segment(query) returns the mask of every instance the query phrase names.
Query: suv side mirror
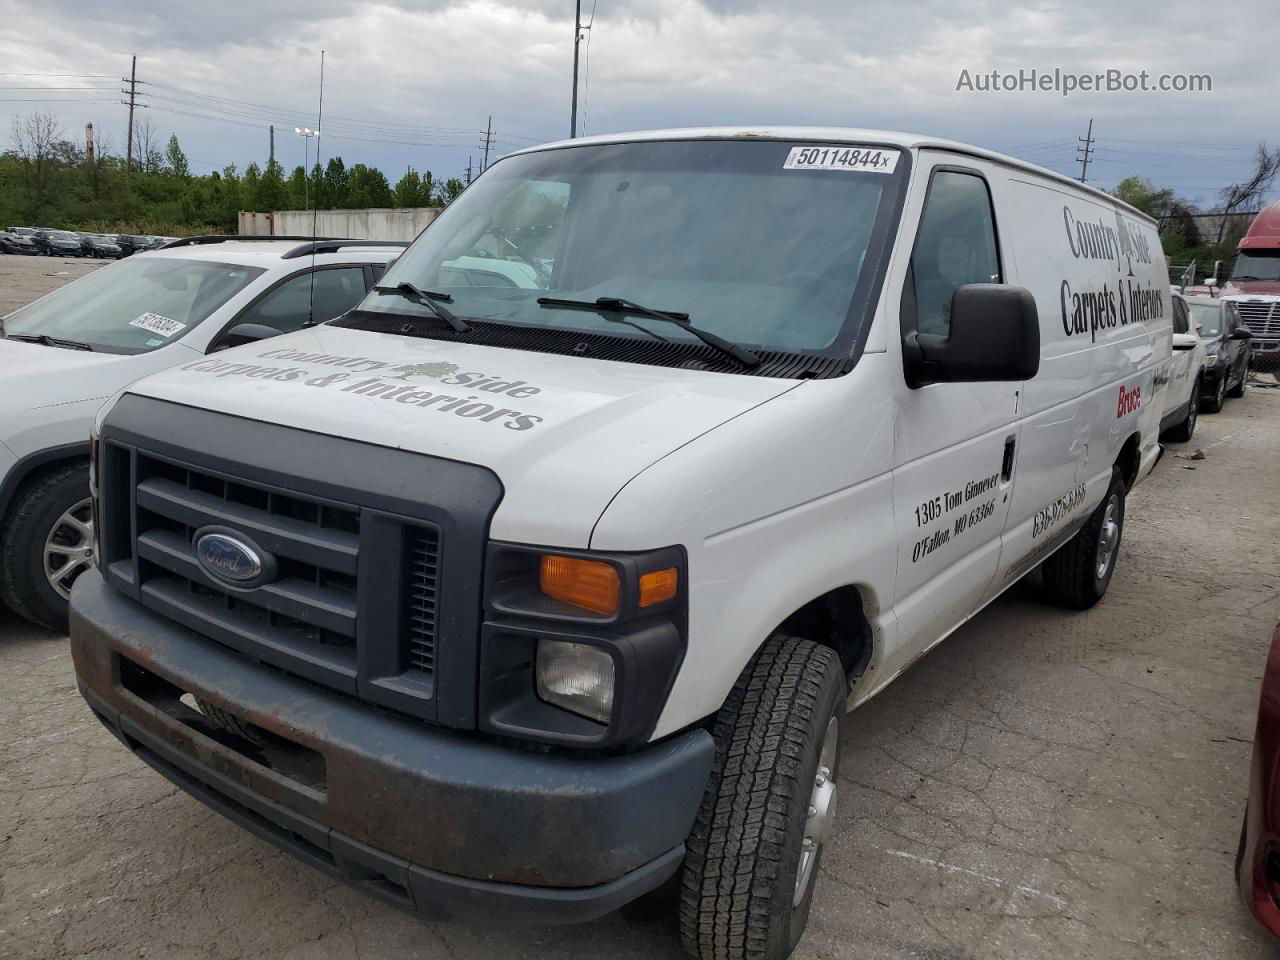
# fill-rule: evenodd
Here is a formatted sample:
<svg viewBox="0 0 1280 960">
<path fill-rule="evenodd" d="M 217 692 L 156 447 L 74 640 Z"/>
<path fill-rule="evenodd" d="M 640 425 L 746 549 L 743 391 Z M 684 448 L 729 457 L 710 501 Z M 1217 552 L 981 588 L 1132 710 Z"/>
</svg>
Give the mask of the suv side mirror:
<svg viewBox="0 0 1280 960">
<path fill-rule="evenodd" d="M 951 304 L 950 331 L 947 336 L 913 333 L 904 338 L 904 358 L 909 385 L 914 388 L 938 382 L 1023 381 L 1036 376 L 1040 360 L 1040 332 L 1036 300 L 1027 288 L 1006 284 L 974 283 L 961 286 L 954 291 Z"/>
<path fill-rule="evenodd" d="M 1253 336 L 1252 332 L 1247 328 L 1242 326 L 1237 326 L 1231 333 L 1229 337 L 1230 339 L 1239 340 L 1250 340 Z"/>
<path fill-rule="evenodd" d="M 243 345 L 280 335 L 282 331 L 268 325 L 252 323 L 241 323 L 233 326 L 224 332 L 218 339 L 217 350 Z"/>
</svg>

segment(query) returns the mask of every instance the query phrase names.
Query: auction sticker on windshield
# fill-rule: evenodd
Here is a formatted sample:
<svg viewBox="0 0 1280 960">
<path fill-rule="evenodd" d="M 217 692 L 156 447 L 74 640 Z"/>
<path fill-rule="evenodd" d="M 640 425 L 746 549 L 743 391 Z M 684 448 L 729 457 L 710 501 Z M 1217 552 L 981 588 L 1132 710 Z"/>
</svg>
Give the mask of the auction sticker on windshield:
<svg viewBox="0 0 1280 960">
<path fill-rule="evenodd" d="M 166 338 L 171 337 L 186 329 L 186 324 L 158 314 L 148 312 L 131 321 L 130 324 L 156 333 Z"/>
<path fill-rule="evenodd" d="M 899 153 L 895 150 L 863 146 L 798 146 L 792 148 L 784 164 L 784 170 L 836 170 L 856 172 L 875 172 L 889 174 L 895 171 Z"/>
</svg>

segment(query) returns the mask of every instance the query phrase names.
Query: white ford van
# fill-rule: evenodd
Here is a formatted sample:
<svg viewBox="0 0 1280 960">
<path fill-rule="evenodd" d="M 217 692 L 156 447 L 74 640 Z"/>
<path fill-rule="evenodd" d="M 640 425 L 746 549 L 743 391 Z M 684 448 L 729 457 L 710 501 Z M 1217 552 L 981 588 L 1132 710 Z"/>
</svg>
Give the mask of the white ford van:
<svg viewBox="0 0 1280 960">
<path fill-rule="evenodd" d="M 383 899 L 424 913 L 566 922 L 594 918 L 679 875 L 683 942 L 699 958 L 785 957 L 801 936 L 838 802 L 842 713 L 865 701 L 1026 573 L 1040 566 L 1049 599 L 1082 609 L 1103 598 L 1118 558 L 1127 494 L 1156 463 L 1172 339 L 1171 292 L 1154 222 L 1116 199 L 1047 171 L 971 146 L 885 131 L 800 128 L 685 130 L 584 139 L 524 151 L 495 163 L 404 253 L 357 309 L 332 323 L 190 362 L 132 385 L 100 413 L 93 442 L 98 572 L 82 575 L 72 594 L 72 646 L 80 687 L 98 717 L 149 765 L 251 831 Z"/>
</svg>

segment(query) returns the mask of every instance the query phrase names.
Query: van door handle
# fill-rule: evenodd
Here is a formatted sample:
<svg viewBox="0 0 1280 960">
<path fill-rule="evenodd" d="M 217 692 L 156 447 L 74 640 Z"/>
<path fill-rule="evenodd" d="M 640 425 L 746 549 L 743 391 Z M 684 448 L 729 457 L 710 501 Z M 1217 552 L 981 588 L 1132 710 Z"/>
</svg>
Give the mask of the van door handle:
<svg viewBox="0 0 1280 960">
<path fill-rule="evenodd" d="M 1002 481 L 1007 482 L 1011 480 L 1015 458 L 1015 453 L 1016 437 L 1011 435 L 1005 441 L 1002 466 Z"/>
</svg>

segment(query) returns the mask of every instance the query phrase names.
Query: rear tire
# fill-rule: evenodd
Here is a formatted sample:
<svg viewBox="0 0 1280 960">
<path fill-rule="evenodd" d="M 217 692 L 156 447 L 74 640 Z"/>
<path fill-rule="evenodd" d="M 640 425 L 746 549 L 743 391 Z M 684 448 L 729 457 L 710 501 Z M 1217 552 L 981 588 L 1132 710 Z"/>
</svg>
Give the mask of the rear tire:
<svg viewBox="0 0 1280 960">
<path fill-rule="evenodd" d="M 30 480 L 15 495 L 0 533 L 0 598 L 16 613 L 25 619 L 64 633 L 68 627 L 67 592 L 76 577 L 92 564 L 92 520 L 88 507 L 88 463 L 79 463 L 53 469 Z"/>
<path fill-rule="evenodd" d="M 1165 435 L 1173 442 L 1187 442 L 1191 440 L 1195 429 L 1198 414 L 1199 396 L 1201 388 L 1201 382 L 1198 377 L 1191 393 L 1191 398 L 1186 416 L 1184 420 L 1170 428 Z"/>
<path fill-rule="evenodd" d="M 1113 467 L 1111 482 L 1105 496 L 1088 521 L 1067 543 L 1045 561 L 1042 568 L 1045 591 L 1048 597 L 1055 602 L 1078 609 L 1087 609 L 1097 603 L 1105 594 L 1117 563 L 1123 528 L 1125 505 L 1125 486 L 1119 470 Z"/>
<path fill-rule="evenodd" d="M 690 836 L 681 879 L 680 928 L 685 949 L 700 960 L 784 960 L 796 946 L 807 922 L 825 838 L 834 820 L 839 752 L 839 718 L 845 703 L 846 680 L 838 656 L 832 650 L 800 638 L 775 635 L 739 678 L 714 723 L 716 751 L 711 775 Z"/>
</svg>

